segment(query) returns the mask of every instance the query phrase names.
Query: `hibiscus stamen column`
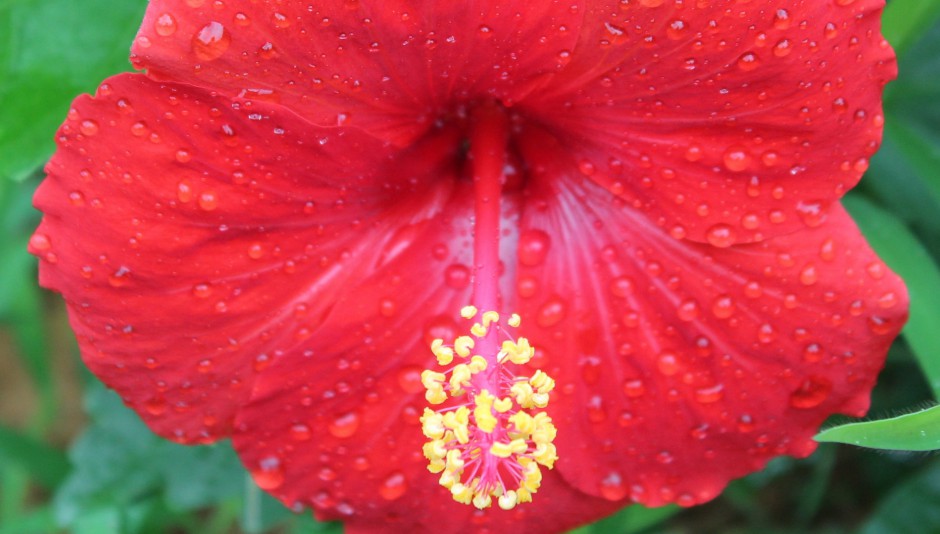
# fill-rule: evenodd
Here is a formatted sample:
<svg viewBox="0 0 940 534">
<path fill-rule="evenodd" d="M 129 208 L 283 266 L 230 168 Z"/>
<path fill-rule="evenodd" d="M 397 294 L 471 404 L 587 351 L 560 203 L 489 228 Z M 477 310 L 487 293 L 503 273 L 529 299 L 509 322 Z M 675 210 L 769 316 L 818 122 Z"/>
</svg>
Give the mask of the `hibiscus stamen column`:
<svg viewBox="0 0 940 534">
<path fill-rule="evenodd" d="M 535 354 L 525 337 L 513 338 L 508 329 L 520 326 L 520 317 L 514 313 L 503 323 L 498 312 L 500 263 L 500 201 L 510 126 L 504 109 L 494 102 L 484 102 L 471 112 L 469 160 L 474 182 L 474 269 L 473 300 L 480 308 L 470 304 L 459 311 L 462 318 L 473 321 L 469 335 L 460 336 L 446 346 L 443 339 L 434 339 L 431 349 L 443 371 L 426 370 L 422 374 L 427 400 L 434 405 L 442 404 L 450 397 L 457 400 L 454 404 L 436 411 L 426 408 L 421 419 L 424 435 L 430 439 L 423 448 L 431 473 L 441 473 L 440 483 L 451 491 L 454 500 L 482 509 L 490 506 L 495 498 L 500 508 L 512 510 L 518 503 L 529 502 L 541 483 L 540 465 L 552 468 L 557 457 L 553 441 L 557 431 L 545 411 L 532 415 L 528 410 L 546 407 L 555 382 L 539 369 L 531 376 L 517 376 L 508 368 L 508 364 L 525 365 Z"/>
</svg>

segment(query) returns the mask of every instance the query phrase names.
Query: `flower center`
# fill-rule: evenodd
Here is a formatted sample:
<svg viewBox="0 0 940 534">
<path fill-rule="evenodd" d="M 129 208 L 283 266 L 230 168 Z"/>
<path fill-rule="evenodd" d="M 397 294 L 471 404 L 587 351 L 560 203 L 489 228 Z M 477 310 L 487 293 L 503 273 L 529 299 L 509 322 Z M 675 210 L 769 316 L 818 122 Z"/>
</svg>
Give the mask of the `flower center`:
<svg viewBox="0 0 940 534">
<path fill-rule="evenodd" d="M 473 305 L 461 309 L 463 319 L 474 320 L 469 336 L 463 335 L 446 345 L 443 339 L 434 339 L 431 349 L 443 371 L 426 370 L 421 374 L 427 400 L 434 405 L 443 404 L 450 396 L 458 402 L 436 411 L 426 407 L 421 419 L 423 432 L 430 439 L 423 448 L 431 473 L 441 473 L 440 484 L 450 490 L 455 500 L 481 509 L 489 507 L 495 498 L 502 509 L 510 510 L 520 503 L 529 502 L 541 483 L 540 465 L 551 469 L 557 457 L 554 441 L 556 430 L 549 416 L 542 411 L 533 415 L 526 410 L 545 408 L 555 384 L 541 369 L 530 376 L 517 376 L 509 365 L 526 365 L 535 354 L 525 337 L 513 338 L 508 329 L 520 326 L 521 318 L 513 313 L 504 324 L 498 311 L 500 201 L 509 135 L 509 125 L 505 112 L 494 103 L 486 102 L 472 111 L 469 157 L 472 166 L 474 186 L 474 302 L 482 308 L 482 313 Z"/>
</svg>

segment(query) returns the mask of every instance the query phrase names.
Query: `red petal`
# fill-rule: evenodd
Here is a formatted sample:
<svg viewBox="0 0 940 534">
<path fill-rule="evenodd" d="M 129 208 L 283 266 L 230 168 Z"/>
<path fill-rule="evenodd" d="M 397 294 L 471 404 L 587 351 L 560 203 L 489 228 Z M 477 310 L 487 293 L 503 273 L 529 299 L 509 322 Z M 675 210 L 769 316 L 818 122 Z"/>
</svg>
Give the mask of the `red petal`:
<svg viewBox="0 0 940 534">
<path fill-rule="evenodd" d="M 535 169 L 521 226 L 519 288 L 523 332 L 541 352 L 539 367 L 557 379 L 559 391 L 548 410 L 558 423 L 559 468 L 564 478 L 583 491 L 613 499 L 628 497 L 651 506 L 671 502 L 689 505 L 713 499 L 731 479 L 761 468 L 770 458 L 783 454 L 806 456 L 816 447 L 810 437 L 829 414 L 862 415 L 888 348 L 906 318 L 906 292 L 902 282 L 877 259 L 839 203 L 834 205 L 826 221 L 814 228 L 760 243 L 723 249 L 673 239 L 632 208 L 611 201 L 610 194 L 579 175 L 558 146 L 529 134 L 523 149 Z M 532 241 L 539 241 L 539 256 L 524 256 Z"/>
<path fill-rule="evenodd" d="M 686 5 L 670 2 L 641 2 L 624 10 L 592 10 L 586 28 L 607 28 L 598 36 L 584 36 L 574 53 L 570 67 L 548 88 L 522 104 L 558 132 L 565 132 L 564 144 L 579 155 L 582 172 L 676 235 L 721 246 L 764 239 L 820 224 L 830 203 L 856 185 L 880 143 L 882 128 L 881 87 L 896 75 L 895 57 L 878 29 L 882 0 L 863 0 L 835 5 L 831 2 L 710 2 Z"/>
<path fill-rule="evenodd" d="M 79 97 L 58 135 L 59 150 L 47 168 L 49 175 L 34 199 L 45 215 L 32 251 L 41 256 L 41 284 L 62 293 L 69 305 L 72 323 L 88 366 L 135 408 L 157 433 L 179 441 L 204 441 L 228 434 L 235 411 L 246 400 L 256 372 L 309 335 L 331 309 L 344 284 L 396 251 L 384 216 L 400 212 L 392 197 L 437 177 L 437 161 L 452 154 L 453 138 L 445 132 L 431 141 L 447 148 L 417 146 L 419 171 L 389 158 L 389 148 L 354 130 L 337 131 L 315 127 L 280 109 L 257 106 L 246 115 L 198 88 L 158 84 L 139 75 L 121 75 L 103 84 L 96 98 Z M 426 196 L 424 206 L 407 211 L 408 220 L 418 221 L 437 208 Z"/>
<path fill-rule="evenodd" d="M 452 201 L 439 217 L 414 230 L 411 245 L 399 256 L 356 284 L 351 283 L 320 330 L 304 343 L 309 357 L 294 353 L 279 360 L 256 380 L 251 402 L 240 412 L 233 443 L 258 484 L 291 506 L 312 506 L 321 519 L 345 519 L 352 532 L 384 529 L 452 532 L 474 530 L 506 531 L 509 525 L 525 520 L 526 529 L 558 531 L 610 513 L 623 503 L 613 503 L 576 492 L 556 475 L 549 473 L 533 503 L 521 506 L 511 512 L 491 509 L 485 513 L 454 503 L 448 491 L 437 483 L 438 475 L 429 474 L 422 450 L 424 439 L 418 419 L 427 404 L 419 377 L 422 370 L 436 366 L 428 346 L 433 337 L 456 337 L 455 311 L 470 300 L 468 277 L 452 275 L 453 268 L 463 270 L 470 260 L 469 236 L 472 209 L 470 184 L 463 181 L 453 193 Z"/>
<path fill-rule="evenodd" d="M 225 4 L 188 0 L 161 0 L 151 2 L 133 50 L 137 57 L 135 63 L 154 77 L 213 87 L 222 94 L 252 100 L 277 100 L 311 121 L 324 126 L 353 125 L 400 144 L 414 139 L 431 126 L 442 112 L 452 112 L 457 100 L 467 102 L 483 96 L 516 102 L 545 83 L 548 77 L 562 67 L 556 56 L 560 50 L 574 46 L 581 14 L 560 3 L 502 2 L 441 2 L 419 6 L 403 0 L 371 2 L 284 3 L 275 7 L 267 3 L 230 2 Z M 546 28 L 558 33 L 546 44 Z"/>
</svg>

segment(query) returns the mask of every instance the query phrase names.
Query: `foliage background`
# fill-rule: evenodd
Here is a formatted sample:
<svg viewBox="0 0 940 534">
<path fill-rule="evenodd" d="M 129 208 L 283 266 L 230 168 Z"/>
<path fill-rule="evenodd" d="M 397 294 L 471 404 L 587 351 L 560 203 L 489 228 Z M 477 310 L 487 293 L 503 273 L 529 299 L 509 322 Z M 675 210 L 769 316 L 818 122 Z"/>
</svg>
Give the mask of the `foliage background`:
<svg viewBox="0 0 940 534">
<path fill-rule="evenodd" d="M 228 444 L 187 448 L 158 439 L 81 366 L 60 299 L 36 288 L 35 260 L 26 253 L 26 242 L 40 215 L 31 208 L 31 195 L 42 176 L 42 166 L 53 150 L 53 136 L 75 94 L 92 91 L 108 75 L 128 69 L 127 52 L 147 3 L 143 0 L 0 0 L 0 534 L 197 532 L 210 534 L 231 532 L 340 533 L 339 525 L 317 523 L 307 514 L 293 515 L 253 486 Z M 940 190 L 940 0 L 888 0 L 883 31 L 898 52 L 901 75 L 886 91 L 886 137 L 863 182 L 845 201 L 877 251 L 906 279 L 912 296 L 911 321 L 889 355 L 889 363 L 874 394 L 872 418 L 888 417 L 933 406 L 940 390 Z M 940 457 L 924 453 L 880 452 L 826 443 L 808 460 L 777 459 L 764 471 L 732 484 L 717 501 L 691 510 L 631 508 L 591 526 L 579 529 L 579 534 L 619 532 L 906 533 L 940 533 Z M 940 449 L 940 414 L 928 410 L 913 416 L 914 440 L 923 449 Z"/>
</svg>

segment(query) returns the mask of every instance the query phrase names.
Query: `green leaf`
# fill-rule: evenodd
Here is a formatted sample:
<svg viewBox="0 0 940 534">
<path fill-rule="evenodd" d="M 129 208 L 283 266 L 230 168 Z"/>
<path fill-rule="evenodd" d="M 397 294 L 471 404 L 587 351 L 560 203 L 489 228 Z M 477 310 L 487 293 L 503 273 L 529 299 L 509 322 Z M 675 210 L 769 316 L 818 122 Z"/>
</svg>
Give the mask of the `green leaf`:
<svg viewBox="0 0 940 534">
<path fill-rule="evenodd" d="M 94 382 L 87 392 L 86 403 L 93 422 L 72 446 L 68 454 L 76 468 L 55 495 L 55 507 L 58 520 L 64 525 L 71 525 L 91 511 L 106 505 L 125 512 L 146 501 L 152 494 L 160 494 L 173 511 L 182 512 L 217 504 L 240 494 L 243 469 L 228 444 L 196 447 L 182 446 L 165 440 L 152 433 L 134 412 L 125 407 L 117 395 Z"/>
<path fill-rule="evenodd" d="M 52 489 L 59 485 L 69 472 L 70 466 L 64 453 L 40 441 L 20 433 L 4 426 L 0 426 L 0 463 L 19 466 L 29 473 L 39 484 L 48 489 Z"/>
<path fill-rule="evenodd" d="M 84 0 L 80 2 L 67 2 L 59 0 L 10 0 L 0 3 L 0 103 L 0 178 L 24 179 L 46 160 L 52 152 L 55 127 L 64 119 L 70 101 L 80 92 L 90 92 L 108 75 L 129 69 L 129 49 L 146 4 L 143 0 L 125 0 L 117 3 L 106 0 Z"/>
<path fill-rule="evenodd" d="M 940 486 L 940 461 L 934 461 L 921 471 L 893 489 L 885 498 L 880 501 L 872 515 L 859 531 L 859 534 L 916 534 L 937 533 L 940 522 Z"/>
<path fill-rule="evenodd" d="M 672 517 L 682 510 L 679 506 L 668 506 L 653 508 L 649 508 L 639 505 L 632 505 L 607 518 L 572 531 L 570 534 L 603 534 L 614 532 L 621 534 L 634 534 L 642 532 Z"/>
<path fill-rule="evenodd" d="M 899 56 L 904 55 L 909 48 L 940 18 L 940 0 L 890 0 L 885 9 L 882 19 L 882 30 L 884 35 L 894 48 Z"/>
<path fill-rule="evenodd" d="M 891 418 L 865 422 L 851 423 L 833 427 L 819 433 L 815 437 L 816 441 L 850 444 L 870 448 L 907 451 L 927 451 L 940 449 L 940 405 L 920 411 Z"/>
<path fill-rule="evenodd" d="M 25 515 L 12 520 L 4 521 L 0 524 L 0 534 L 46 534 L 57 531 L 53 512 L 50 506 L 47 506 L 37 509 Z"/>
<path fill-rule="evenodd" d="M 915 236 L 891 214 L 881 209 L 858 195 L 848 195 L 844 202 L 873 248 L 886 263 L 905 280 L 910 296 L 910 317 L 902 333 L 915 355 L 936 398 L 940 398 L 940 327 L 940 274 L 937 265 Z"/>
</svg>

